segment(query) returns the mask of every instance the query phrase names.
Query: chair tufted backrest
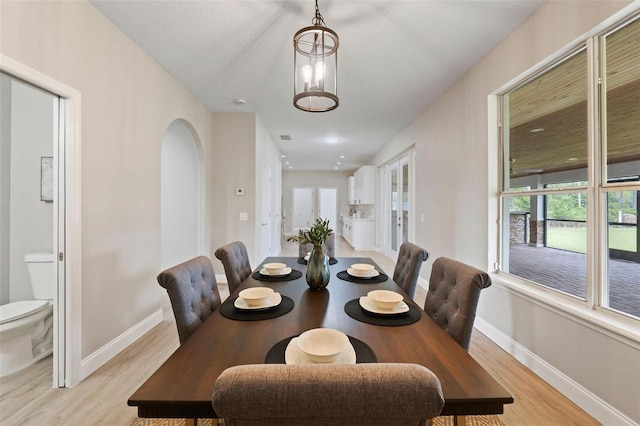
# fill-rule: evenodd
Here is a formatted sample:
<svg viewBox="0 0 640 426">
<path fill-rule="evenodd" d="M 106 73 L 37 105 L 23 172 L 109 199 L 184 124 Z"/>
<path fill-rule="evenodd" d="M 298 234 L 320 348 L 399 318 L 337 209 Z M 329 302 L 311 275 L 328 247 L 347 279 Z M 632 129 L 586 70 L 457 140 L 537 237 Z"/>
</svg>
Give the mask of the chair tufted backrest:
<svg viewBox="0 0 640 426">
<path fill-rule="evenodd" d="M 481 289 L 491 286 L 491 279 L 487 273 L 476 268 L 452 259 L 440 257 L 433 263 L 424 310 L 436 323 L 458 342 L 458 344 L 468 351 L 477 306 Z"/>
<path fill-rule="evenodd" d="M 397 262 L 394 270 L 393 279 L 402 289 L 406 293 L 413 299 L 422 263 L 427 260 L 428 254 L 424 249 L 410 242 L 404 242 L 399 249 Z"/>
<path fill-rule="evenodd" d="M 157 278 L 159 284 L 166 289 L 170 299 L 176 321 L 180 343 L 183 344 L 220 305 L 221 301 L 212 264 L 209 258 L 204 256 L 200 256 L 166 270 L 160 273 Z"/>
<path fill-rule="evenodd" d="M 219 248 L 215 251 L 215 255 L 223 264 L 230 293 L 233 293 L 235 290 L 252 272 L 246 247 L 241 241 L 235 241 Z"/>
<path fill-rule="evenodd" d="M 214 384 L 212 402 L 216 414 L 225 421 L 225 426 L 302 426 L 319 425 L 352 426 L 425 425 L 440 413 L 444 405 L 444 400 L 439 379 L 429 370 L 423 366 L 415 364 L 376 363 L 372 364 L 336 365 L 307 364 L 297 365 L 274 364 L 246 365 L 230 367 L 221 374 Z"/>
<path fill-rule="evenodd" d="M 325 243 L 325 253 L 331 258 L 335 258 L 335 233 L 329 234 Z M 309 243 L 305 244 L 299 243 L 299 258 L 305 257 L 307 253 L 311 252 L 313 248 L 313 244 Z"/>
</svg>

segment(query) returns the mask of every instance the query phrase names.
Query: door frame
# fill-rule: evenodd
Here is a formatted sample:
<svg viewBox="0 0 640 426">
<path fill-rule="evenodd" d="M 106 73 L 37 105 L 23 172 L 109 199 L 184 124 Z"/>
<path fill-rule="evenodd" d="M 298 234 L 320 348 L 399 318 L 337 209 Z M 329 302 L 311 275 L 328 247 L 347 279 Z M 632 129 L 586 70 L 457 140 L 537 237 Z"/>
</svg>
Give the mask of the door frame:
<svg viewBox="0 0 640 426">
<path fill-rule="evenodd" d="M 381 166 L 381 201 L 380 206 L 381 228 L 381 247 L 383 252 L 390 258 L 397 258 L 399 247 L 402 242 L 402 238 L 398 239 L 397 250 L 392 250 L 391 245 L 392 232 L 398 230 L 396 224 L 394 224 L 394 230 L 391 229 L 391 178 L 392 170 L 397 170 L 399 194 L 403 193 L 401 186 L 403 183 L 402 172 L 402 168 L 405 163 L 408 167 L 408 216 L 407 223 L 402 223 L 401 230 L 408 225 L 408 233 L 407 237 L 408 241 L 415 241 L 415 176 L 414 171 L 415 151 L 413 148 Z M 402 200 L 399 200 L 399 212 L 402 212 Z"/>
<path fill-rule="evenodd" d="M 54 225 L 54 254 L 57 260 L 58 284 L 54 302 L 54 340 L 53 387 L 71 387 L 80 382 L 81 360 L 81 176 L 80 138 L 81 93 L 74 89 L 42 73 L 0 53 L 0 70 L 13 77 L 49 92 L 59 97 L 58 134 L 58 143 L 54 150 L 58 165 L 54 198 L 58 200 Z"/>
</svg>

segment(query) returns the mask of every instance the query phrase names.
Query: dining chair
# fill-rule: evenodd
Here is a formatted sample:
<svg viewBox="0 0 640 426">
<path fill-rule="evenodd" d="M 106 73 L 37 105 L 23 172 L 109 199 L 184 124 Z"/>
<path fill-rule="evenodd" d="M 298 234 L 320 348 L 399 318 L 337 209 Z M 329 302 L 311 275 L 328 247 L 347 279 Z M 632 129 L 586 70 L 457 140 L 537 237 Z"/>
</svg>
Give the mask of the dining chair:
<svg viewBox="0 0 640 426">
<path fill-rule="evenodd" d="M 221 300 L 212 264 L 209 258 L 204 256 L 199 256 L 161 272 L 157 278 L 159 284 L 166 289 L 170 299 L 176 322 L 180 343 L 183 344 L 220 305 Z"/>
<path fill-rule="evenodd" d="M 491 286 L 491 279 L 486 272 L 458 261 L 444 257 L 440 257 L 433 263 L 424 307 L 424 311 L 462 347 L 468 350 L 481 289 Z"/>
<path fill-rule="evenodd" d="M 325 242 L 325 253 L 331 258 L 335 258 L 335 233 L 330 233 Z M 299 258 L 302 258 L 312 251 L 314 245 L 311 243 L 304 244 L 300 242 L 299 245 Z"/>
<path fill-rule="evenodd" d="M 213 389 L 212 405 L 217 415 L 224 420 L 225 426 L 246 426 L 250 425 L 273 426 L 350 426 L 427 425 L 429 420 L 439 415 L 445 404 L 439 379 L 426 367 L 415 364 L 383 363 L 347 365 L 311 364 L 288 365 L 284 364 L 241 365 L 228 368 L 216 380 Z"/>
<path fill-rule="evenodd" d="M 233 293 L 238 286 L 248 277 L 251 275 L 252 271 L 246 247 L 242 241 L 235 241 L 219 248 L 215 251 L 215 255 L 223 264 L 227 281 L 229 292 Z"/>
<path fill-rule="evenodd" d="M 400 247 L 396 264 L 394 271 L 393 278 L 394 282 L 413 300 L 422 262 L 427 261 L 428 255 L 427 251 L 412 243 L 408 242 L 404 242 Z"/>
</svg>

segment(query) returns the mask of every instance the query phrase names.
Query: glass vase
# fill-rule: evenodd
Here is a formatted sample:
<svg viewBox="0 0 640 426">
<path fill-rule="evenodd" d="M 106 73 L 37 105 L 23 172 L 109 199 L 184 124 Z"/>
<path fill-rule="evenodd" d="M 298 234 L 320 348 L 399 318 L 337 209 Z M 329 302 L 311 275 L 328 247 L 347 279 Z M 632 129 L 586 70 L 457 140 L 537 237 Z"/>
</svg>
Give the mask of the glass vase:
<svg viewBox="0 0 640 426">
<path fill-rule="evenodd" d="M 307 262 L 306 281 L 310 288 L 317 290 L 323 290 L 328 284 L 330 279 L 329 262 L 329 257 L 325 254 L 324 245 L 314 245 L 313 249 L 310 254 Z"/>
</svg>

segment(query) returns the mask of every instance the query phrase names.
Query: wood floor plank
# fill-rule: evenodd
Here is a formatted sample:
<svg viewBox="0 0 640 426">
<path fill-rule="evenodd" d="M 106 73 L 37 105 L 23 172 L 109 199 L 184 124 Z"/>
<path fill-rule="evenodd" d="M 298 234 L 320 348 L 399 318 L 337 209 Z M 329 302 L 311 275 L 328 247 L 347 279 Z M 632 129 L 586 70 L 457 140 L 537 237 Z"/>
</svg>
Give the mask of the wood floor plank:
<svg viewBox="0 0 640 426">
<path fill-rule="evenodd" d="M 127 399 L 169 356 L 179 345 L 175 324 L 170 316 L 75 387 L 70 389 L 52 389 L 51 356 L 18 373 L 0 379 L 0 422 L 1 426 L 22 425 L 70 425 L 128 425 L 136 415 L 136 408 L 127 406 Z M 475 329 L 471 339 L 470 354 L 506 388 L 514 395 L 515 403 L 506 405 L 505 412 L 501 417 L 505 425 L 520 425 L 591 426 L 599 423 Z M 396 263 L 380 253 L 371 251 L 355 251 L 341 238 L 336 238 L 336 255 L 343 257 L 371 257 L 391 277 Z M 297 245 L 285 242 L 281 256 L 297 256 Z M 415 299 L 419 306 L 423 306 L 427 291 L 419 286 L 416 290 Z M 220 284 L 221 296 L 229 295 L 225 284 Z"/>
</svg>

